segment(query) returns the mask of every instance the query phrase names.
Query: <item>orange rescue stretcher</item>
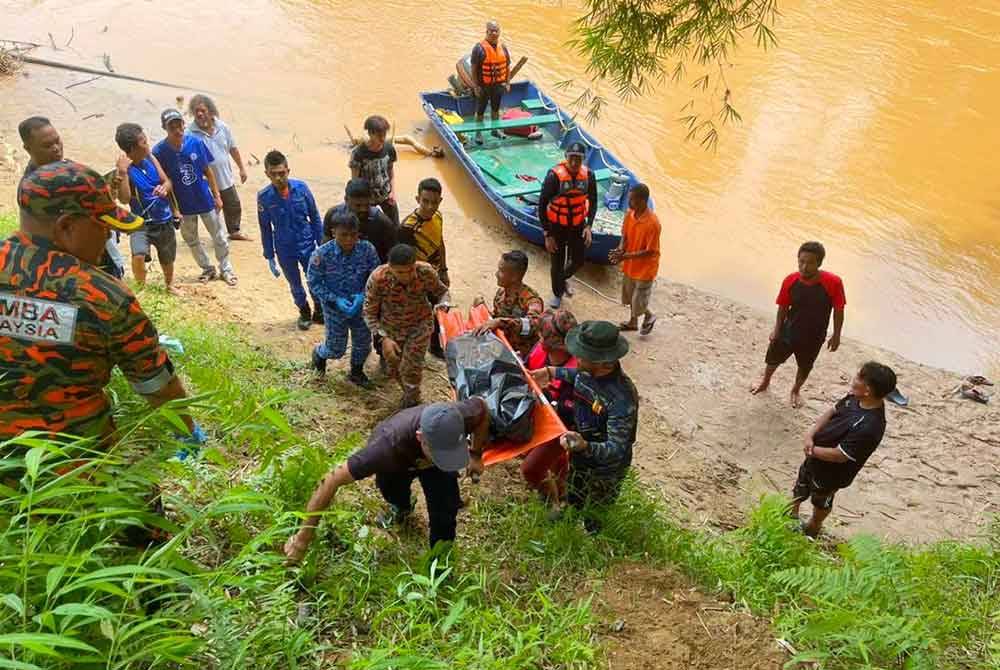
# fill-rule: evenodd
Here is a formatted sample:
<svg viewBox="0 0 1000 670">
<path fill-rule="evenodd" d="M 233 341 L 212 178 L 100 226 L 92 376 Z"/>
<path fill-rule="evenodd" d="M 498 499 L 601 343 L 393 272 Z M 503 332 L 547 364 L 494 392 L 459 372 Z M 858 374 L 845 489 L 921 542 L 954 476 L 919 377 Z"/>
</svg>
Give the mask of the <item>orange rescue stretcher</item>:
<svg viewBox="0 0 1000 670">
<path fill-rule="evenodd" d="M 536 447 L 560 438 L 567 430 L 557 413 L 523 364 L 515 354 L 514 359 L 518 359 L 529 385 L 536 395 L 538 401 L 532 414 L 534 427 L 531 440 L 522 443 L 500 440 L 490 443 L 484 451 L 483 462 L 487 466 L 509 460 L 529 452 Z M 488 308 L 482 303 L 471 308 L 468 319 L 463 320 L 461 313 L 454 307 L 448 310 L 435 310 L 440 328 L 442 348 L 446 346 L 448 341 L 473 330 L 491 318 Z M 513 350 L 502 332 L 496 330 L 495 334 L 508 349 Z"/>
</svg>

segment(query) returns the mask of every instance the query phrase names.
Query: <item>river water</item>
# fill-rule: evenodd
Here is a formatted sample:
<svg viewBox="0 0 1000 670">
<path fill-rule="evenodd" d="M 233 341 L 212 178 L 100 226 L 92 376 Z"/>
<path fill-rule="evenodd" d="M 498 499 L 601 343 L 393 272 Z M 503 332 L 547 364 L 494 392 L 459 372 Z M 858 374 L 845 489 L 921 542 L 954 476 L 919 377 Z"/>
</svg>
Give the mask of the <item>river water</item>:
<svg viewBox="0 0 1000 670">
<path fill-rule="evenodd" d="M 1000 2 L 920 0 L 780 2 L 779 46 L 765 54 L 746 44 L 725 73 L 744 123 L 725 129 L 714 154 L 685 141 L 678 110 L 691 96 L 689 88 L 665 85 L 641 99 L 622 102 L 608 88 L 609 105 L 591 130 L 652 187 L 663 223 L 664 275 L 770 311 L 781 277 L 794 270 L 797 245 L 807 239 L 820 239 L 828 248 L 826 268 L 844 276 L 848 297 L 847 334 L 926 363 L 968 372 L 1000 373 L 1000 182 L 994 160 L 1000 152 L 1000 126 L 992 116 L 1000 96 Z M 211 90 L 244 148 L 260 156 L 272 146 L 289 152 L 294 173 L 313 184 L 323 207 L 335 200 L 345 175 L 344 123 L 359 132 L 362 118 L 375 111 L 388 117 L 402 133 L 426 126 L 416 95 L 420 90 L 441 89 L 457 58 L 480 39 L 485 20 L 499 18 L 513 56 L 531 58 L 522 73 L 567 103 L 552 85 L 567 78 L 585 82 L 584 63 L 562 46 L 580 6 L 558 0 L 501 0 L 437 6 L 411 0 L 360 2 L 292 0 L 174 3 L 109 0 L 0 0 L 0 37 L 48 43 L 50 31 L 60 51 L 40 50 L 36 55 L 99 67 L 106 53 L 117 71 Z M 123 120 L 139 121 L 158 139 L 158 111 L 172 101 L 175 90 L 105 79 L 65 90 L 65 85 L 88 77 L 31 66 L 28 77 L 0 82 L 0 130 L 12 144 L 15 122 L 29 113 L 45 113 L 61 128 L 69 156 L 110 166 L 116 154 L 112 129 Z M 496 220 L 496 214 L 452 161 L 426 162 L 420 167 L 444 179 L 450 210 L 469 219 Z M 46 86 L 67 94 L 78 111 L 45 90 Z M 243 189 L 244 206 L 252 216 L 252 191 Z"/>
</svg>

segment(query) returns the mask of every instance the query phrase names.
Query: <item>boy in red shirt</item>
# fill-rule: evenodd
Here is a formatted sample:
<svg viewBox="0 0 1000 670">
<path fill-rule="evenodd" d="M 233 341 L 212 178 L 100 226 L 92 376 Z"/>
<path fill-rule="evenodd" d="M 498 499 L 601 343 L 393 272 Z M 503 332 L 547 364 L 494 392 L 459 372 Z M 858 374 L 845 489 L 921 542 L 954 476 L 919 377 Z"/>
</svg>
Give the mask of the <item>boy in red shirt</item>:
<svg viewBox="0 0 1000 670">
<path fill-rule="evenodd" d="M 761 381 L 750 390 L 755 395 L 766 390 L 776 369 L 794 354 L 798 368 L 795 383 L 790 393 L 791 405 L 796 408 L 801 406 L 800 390 L 810 373 L 826 337 L 832 311 L 835 330 L 828 341 L 828 350 L 835 351 L 839 348 L 846 300 L 843 284 L 839 276 L 819 269 L 825 257 L 825 249 L 821 243 L 812 241 L 801 245 L 798 254 L 799 271 L 785 278 L 776 301 L 778 308 L 774 328 L 769 337 L 770 342 L 765 358 L 766 368 Z"/>
<path fill-rule="evenodd" d="M 645 184 L 639 183 L 632 187 L 628 195 L 629 209 L 624 219 L 620 245 L 609 254 L 609 260 L 613 263 L 621 263 L 623 275 L 622 294 L 622 304 L 630 307 L 630 319 L 620 324 L 620 331 L 638 331 L 638 317 L 644 316 L 640 335 L 648 335 L 655 325 L 656 316 L 649 308 L 653 285 L 658 273 L 660 254 L 659 245 L 661 226 L 655 213 L 648 208 L 649 190 Z"/>
</svg>

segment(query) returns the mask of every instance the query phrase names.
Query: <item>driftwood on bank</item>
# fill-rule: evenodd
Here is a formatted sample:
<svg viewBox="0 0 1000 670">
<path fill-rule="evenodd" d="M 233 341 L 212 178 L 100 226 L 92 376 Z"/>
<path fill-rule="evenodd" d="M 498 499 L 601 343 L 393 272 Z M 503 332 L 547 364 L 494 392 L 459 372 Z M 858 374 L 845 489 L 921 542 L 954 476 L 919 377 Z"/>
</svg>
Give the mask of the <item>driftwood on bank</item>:
<svg viewBox="0 0 1000 670">
<path fill-rule="evenodd" d="M 21 55 L 20 58 L 23 62 L 43 66 L 50 67 L 106 77 L 132 81 L 154 85 L 175 88 L 190 90 L 204 90 L 199 88 L 173 83 L 139 77 L 108 71 L 44 59 L 28 55 Z"/>
</svg>

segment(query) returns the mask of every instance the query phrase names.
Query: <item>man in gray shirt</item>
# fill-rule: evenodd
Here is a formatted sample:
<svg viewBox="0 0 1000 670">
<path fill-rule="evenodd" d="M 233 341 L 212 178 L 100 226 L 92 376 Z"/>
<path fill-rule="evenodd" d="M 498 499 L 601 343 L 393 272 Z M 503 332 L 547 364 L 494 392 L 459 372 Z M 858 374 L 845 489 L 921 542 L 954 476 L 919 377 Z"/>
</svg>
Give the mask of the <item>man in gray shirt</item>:
<svg viewBox="0 0 1000 670">
<path fill-rule="evenodd" d="M 196 123 L 188 128 L 188 132 L 203 140 L 215 159 L 209 166 L 215 177 L 223 203 L 223 215 L 230 240 L 247 241 L 253 239 L 241 231 L 242 208 L 237 190 L 230 157 L 235 161 L 239 173 L 240 183 L 245 183 L 248 178 L 240 152 L 230 129 L 218 116 L 218 110 L 213 100 L 208 96 L 199 94 L 192 97 L 189 104 L 189 111 Z"/>
</svg>

